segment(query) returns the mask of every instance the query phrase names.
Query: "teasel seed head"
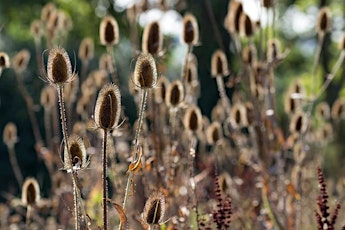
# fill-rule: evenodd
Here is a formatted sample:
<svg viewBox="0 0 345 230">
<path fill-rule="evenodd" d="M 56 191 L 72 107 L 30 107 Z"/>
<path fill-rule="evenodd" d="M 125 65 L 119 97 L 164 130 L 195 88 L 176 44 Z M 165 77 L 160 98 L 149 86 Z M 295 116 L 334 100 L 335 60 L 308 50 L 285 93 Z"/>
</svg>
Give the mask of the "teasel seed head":
<svg viewBox="0 0 345 230">
<path fill-rule="evenodd" d="M 23 184 L 22 189 L 22 203 L 27 206 L 34 206 L 38 204 L 40 200 L 40 188 L 38 183 L 36 179 L 34 178 L 27 178 Z"/>
<path fill-rule="evenodd" d="M 26 71 L 30 58 L 30 52 L 26 49 L 24 49 L 20 51 L 13 57 L 12 62 L 12 66 L 15 71 L 17 74 L 21 74 L 25 69 Z"/>
<path fill-rule="evenodd" d="M 93 38 L 84 38 L 81 43 L 79 49 L 78 55 L 81 60 L 84 61 L 90 61 L 94 56 L 94 43 L 92 39 Z"/>
<path fill-rule="evenodd" d="M 317 116 L 323 119 L 323 120 L 327 120 L 330 119 L 331 115 L 330 107 L 327 102 L 322 102 L 318 104 L 315 109 L 316 116 Z"/>
<path fill-rule="evenodd" d="M 51 16 L 54 11 L 56 11 L 56 8 L 54 4 L 52 3 L 48 3 L 42 8 L 41 15 L 41 21 L 43 22 L 47 22 L 49 21 Z"/>
<path fill-rule="evenodd" d="M 341 51 L 344 51 L 345 49 L 345 33 L 344 33 L 341 38 L 339 42 L 338 46 Z"/>
<path fill-rule="evenodd" d="M 249 37 L 253 36 L 255 31 L 255 26 L 251 19 L 250 18 L 248 14 L 242 13 L 240 17 L 240 33 L 242 36 Z"/>
<path fill-rule="evenodd" d="M 119 40 L 119 29 L 118 24 L 116 20 L 113 16 L 108 15 L 103 18 L 101 22 L 100 27 L 99 34 L 100 32 L 100 41 L 102 45 L 111 46 L 118 44 Z"/>
<path fill-rule="evenodd" d="M 231 33 L 239 33 L 240 31 L 240 19 L 241 15 L 243 12 L 243 6 L 241 2 L 235 1 L 230 1 L 228 7 L 228 12 L 225 18 L 224 27 Z"/>
<path fill-rule="evenodd" d="M 304 133 L 307 129 L 308 125 L 308 122 L 306 114 L 302 111 L 299 111 L 294 114 L 293 115 L 291 119 L 289 128 L 291 133 L 295 133 L 300 135 Z"/>
<path fill-rule="evenodd" d="M 163 39 L 163 35 L 162 35 L 158 21 L 153 21 L 145 27 L 142 40 L 142 51 L 145 53 L 149 53 L 152 55 L 159 55 L 162 49 Z"/>
<path fill-rule="evenodd" d="M 213 145 L 215 144 L 220 140 L 223 138 L 223 133 L 221 124 L 217 121 L 213 121 L 207 128 L 206 133 L 207 142 L 211 145 Z"/>
<path fill-rule="evenodd" d="M 265 8 L 272 8 L 274 5 L 274 0 L 261 0 L 261 5 Z"/>
<path fill-rule="evenodd" d="M 319 10 L 318 18 L 316 28 L 316 30 L 319 34 L 324 33 L 326 33 L 330 31 L 331 27 L 331 13 L 329 8 L 328 7 L 324 7 Z"/>
<path fill-rule="evenodd" d="M 242 53 L 242 57 L 243 61 L 251 66 L 253 66 L 257 59 L 257 50 L 255 46 L 251 44 L 252 45 L 245 46 Z"/>
<path fill-rule="evenodd" d="M 31 22 L 30 30 L 31 34 L 35 41 L 39 41 L 41 38 L 43 34 L 42 22 L 39 20 L 35 20 Z"/>
<path fill-rule="evenodd" d="M 197 45 L 197 44 L 199 40 L 199 30 L 197 21 L 194 15 L 188 13 L 184 16 L 183 21 L 183 29 L 182 38 L 183 42 L 189 45 Z"/>
<path fill-rule="evenodd" d="M 162 76 L 158 79 L 157 84 L 157 85 L 154 90 L 154 99 L 157 104 L 161 104 L 161 103 L 165 102 L 167 88 L 168 88 L 170 83 L 168 79 L 164 76 Z"/>
<path fill-rule="evenodd" d="M 11 122 L 10 122 L 5 125 L 3 133 L 3 141 L 7 146 L 9 148 L 13 148 L 15 143 L 18 141 L 17 132 L 17 128 L 15 124 Z"/>
<path fill-rule="evenodd" d="M 224 52 L 221 50 L 216 50 L 213 54 L 211 60 L 211 75 L 214 77 L 220 76 L 224 77 L 228 75 L 229 75 L 228 61 L 226 56 Z"/>
<path fill-rule="evenodd" d="M 73 81 L 70 82 L 70 84 L 66 84 L 64 88 L 64 96 L 65 102 L 71 104 L 75 102 L 77 98 L 77 94 L 79 89 L 79 79 L 78 74 L 75 74 L 73 78 Z"/>
<path fill-rule="evenodd" d="M 232 106 L 230 115 L 231 123 L 234 128 L 241 128 L 248 125 L 246 110 L 246 108 L 242 103 L 238 102 L 239 103 L 236 103 Z"/>
<path fill-rule="evenodd" d="M 341 98 L 338 98 L 333 104 L 331 111 L 332 119 L 336 121 L 337 121 L 341 120 L 345 118 L 345 100 Z"/>
<path fill-rule="evenodd" d="M 198 81 L 198 74 L 197 65 L 195 61 L 192 61 L 189 57 L 187 68 L 188 68 L 186 73 L 188 73 L 182 76 L 184 77 L 183 81 L 185 84 L 186 85 L 191 85 L 193 82 Z"/>
<path fill-rule="evenodd" d="M 217 105 L 213 107 L 211 114 L 211 119 L 212 121 L 216 121 L 223 122 L 225 120 L 226 116 L 224 107 L 222 105 L 221 101 L 218 101 Z"/>
<path fill-rule="evenodd" d="M 281 57 L 280 45 L 279 41 L 276 39 L 272 39 L 268 41 L 267 52 L 267 60 L 270 64 L 271 63 L 279 59 L 280 55 Z"/>
<path fill-rule="evenodd" d="M 105 53 L 107 54 L 102 54 L 99 60 L 99 69 L 104 70 L 105 70 L 109 73 L 113 73 L 115 71 L 114 68 L 112 61 L 112 57 L 109 54 Z"/>
<path fill-rule="evenodd" d="M 99 90 L 103 85 L 107 83 L 108 79 L 108 72 L 102 69 L 100 70 L 94 70 L 89 74 L 88 78 L 93 78 L 95 85 Z"/>
<path fill-rule="evenodd" d="M 95 114 L 94 116 L 97 127 L 106 130 L 111 130 L 115 128 L 118 124 L 120 118 L 121 110 L 121 97 L 119 87 L 113 84 L 106 84 L 101 90 L 98 95 L 95 108 Z"/>
<path fill-rule="evenodd" d="M 72 80 L 73 76 L 71 64 L 69 57 L 67 53 L 64 48 L 60 47 L 58 47 L 51 50 L 50 50 L 48 58 L 47 71 L 47 79 L 50 83 L 59 86 L 68 83 Z"/>
<path fill-rule="evenodd" d="M 67 148 L 65 145 L 64 158 L 64 169 L 69 170 L 73 169 L 73 171 L 77 171 L 83 169 L 84 169 L 88 166 L 89 162 L 87 156 L 85 145 L 81 137 L 80 137 L 76 135 L 73 135 L 68 138 L 68 145 L 69 149 L 67 152 Z M 68 165 L 68 161 L 72 163 L 72 166 Z M 70 161 L 67 158 L 71 157 Z"/>
<path fill-rule="evenodd" d="M 60 23 L 61 23 L 59 19 L 60 19 L 59 16 L 58 10 L 53 10 L 52 12 L 51 10 L 49 17 L 47 21 L 46 20 L 47 24 L 46 23 L 47 30 L 48 30 L 54 34 L 54 33 L 59 30 L 61 26 Z"/>
<path fill-rule="evenodd" d="M 163 223 L 163 221 L 165 214 L 166 210 L 165 197 L 162 192 L 154 192 L 148 199 L 145 204 L 145 206 L 142 215 L 142 220 L 145 224 L 152 225 L 159 225 Z"/>
<path fill-rule="evenodd" d="M 150 53 L 141 53 L 138 58 L 136 64 L 133 77 L 134 84 L 140 87 L 141 88 L 152 88 L 156 86 L 157 82 L 157 70 L 155 61 Z"/>
<path fill-rule="evenodd" d="M 40 97 L 40 102 L 43 107 L 47 110 L 50 110 L 55 107 L 57 100 L 56 90 L 54 90 L 54 88 L 47 86 L 46 86 L 42 89 Z"/>
<path fill-rule="evenodd" d="M 8 54 L 4 52 L 0 52 L 0 73 L 1 75 L 1 71 L 6 68 L 9 68 L 10 66 L 10 60 Z"/>
<path fill-rule="evenodd" d="M 192 131 L 192 132 L 196 132 L 202 128 L 202 115 L 200 110 L 198 106 L 193 105 L 189 107 L 188 108 L 185 113 L 184 118 L 184 125 L 186 129 Z"/>
<path fill-rule="evenodd" d="M 168 107 L 178 107 L 183 102 L 185 95 L 184 88 L 182 83 L 180 80 L 176 80 L 170 84 L 167 90 L 166 95 L 165 101 Z"/>
</svg>

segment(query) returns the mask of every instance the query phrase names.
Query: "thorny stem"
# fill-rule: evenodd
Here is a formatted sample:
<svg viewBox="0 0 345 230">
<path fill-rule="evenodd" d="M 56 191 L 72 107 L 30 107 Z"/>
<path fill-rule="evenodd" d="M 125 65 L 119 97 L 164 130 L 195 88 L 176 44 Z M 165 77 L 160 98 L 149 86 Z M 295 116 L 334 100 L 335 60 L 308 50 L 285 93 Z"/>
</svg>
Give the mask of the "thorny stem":
<svg viewBox="0 0 345 230">
<path fill-rule="evenodd" d="M 19 187 L 21 187 L 23 183 L 23 178 L 19 167 L 18 164 L 16 157 L 16 152 L 15 154 L 14 146 L 9 146 L 8 149 L 9 155 L 9 159 L 15 175 L 16 179 L 18 183 Z"/>
<path fill-rule="evenodd" d="M 137 146 L 139 145 L 139 141 L 140 133 L 143 121 L 145 110 L 147 98 L 148 93 L 148 89 L 144 88 L 142 91 L 142 95 L 140 108 L 139 112 L 138 125 L 136 130 L 136 134 L 134 142 L 134 145 Z"/>
<path fill-rule="evenodd" d="M 25 222 L 26 227 L 24 228 L 29 229 L 30 229 L 30 222 L 32 210 L 32 206 L 30 204 L 27 206 L 26 219 L 26 224 Z"/>
<path fill-rule="evenodd" d="M 125 213 L 126 209 L 126 204 L 128 199 L 131 183 L 132 185 L 133 176 L 134 178 L 134 173 L 130 170 L 128 170 L 128 178 L 125 191 L 125 195 L 122 207 L 123 207 L 123 210 Z M 122 230 L 123 224 L 122 226 L 122 222 L 120 222 L 119 228 L 117 229 Z"/>
<path fill-rule="evenodd" d="M 220 97 L 227 116 L 228 118 L 230 115 L 230 103 L 225 91 L 224 87 L 224 83 L 222 77 L 220 76 L 216 76 L 216 80 L 219 94 Z"/>
<path fill-rule="evenodd" d="M 104 129 L 103 138 L 103 156 L 102 154 L 103 172 L 102 178 L 103 186 L 103 225 L 104 229 L 107 229 L 107 189 L 107 154 L 106 156 L 107 148 L 107 131 L 108 130 Z"/>
<path fill-rule="evenodd" d="M 112 70 L 114 71 L 111 73 L 113 83 L 117 84 L 117 85 L 119 84 L 117 74 L 116 64 L 115 57 L 114 53 L 113 46 L 107 46 L 107 53 L 111 56 L 113 68 Z"/>
</svg>

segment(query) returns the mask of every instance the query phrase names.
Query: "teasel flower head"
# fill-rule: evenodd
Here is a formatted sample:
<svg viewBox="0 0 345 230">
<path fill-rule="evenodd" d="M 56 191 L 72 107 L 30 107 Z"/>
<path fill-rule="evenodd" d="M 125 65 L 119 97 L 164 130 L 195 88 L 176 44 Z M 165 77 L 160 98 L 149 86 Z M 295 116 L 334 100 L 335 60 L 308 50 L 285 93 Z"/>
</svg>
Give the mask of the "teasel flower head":
<svg viewBox="0 0 345 230">
<path fill-rule="evenodd" d="M 211 119 L 212 121 L 216 121 L 223 122 L 225 120 L 226 116 L 224 107 L 223 107 L 222 103 L 219 103 L 222 101 L 219 101 L 216 106 L 213 107 L 211 114 Z"/>
<path fill-rule="evenodd" d="M 339 41 L 339 42 L 338 46 L 341 51 L 345 51 L 345 33 L 344 33 Z"/>
<path fill-rule="evenodd" d="M 269 63 L 273 63 L 273 62 L 278 60 L 279 59 L 281 55 L 280 44 L 278 40 L 276 39 L 272 39 L 268 41 L 267 52 L 267 60 Z"/>
<path fill-rule="evenodd" d="M 345 100 L 341 98 L 338 98 L 333 104 L 331 111 L 332 119 L 336 121 L 338 121 L 345 118 Z"/>
<path fill-rule="evenodd" d="M 13 57 L 12 62 L 12 66 L 14 70 L 17 74 L 21 74 L 25 69 L 26 71 L 30 58 L 30 52 L 26 49 L 24 49 L 20 51 Z"/>
<path fill-rule="evenodd" d="M 251 19 L 250 19 L 249 15 L 246 14 L 242 12 L 241 16 L 240 17 L 240 34 L 245 37 L 250 37 L 254 35 L 255 30 L 255 26 Z"/>
<path fill-rule="evenodd" d="M 3 141 L 7 146 L 9 148 L 13 148 L 15 144 L 18 140 L 17 133 L 17 128 L 15 124 L 11 122 L 10 122 L 5 125 L 3 133 Z"/>
<path fill-rule="evenodd" d="M 186 74 L 183 75 L 183 81 L 185 85 L 190 85 L 194 83 L 196 81 L 198 81 L 198 76 L 197 63 L 190 58 L 187 59 L 189 59 L 188 62 Z"/>
<path fill-rule="evenodd" d="M 107 71 L 109 73 L 113 73 L 115 71 L 114 68 L 112 61 L 112 56 L 107 53 L 105 54 L 104 54 L 100 57 L 99 62 L 99 69 Z"/>
<path fill-rule="evenodd" d="M 32 21 L 30 28 L 30 32 L 35 41 L 39 41 L 41 38 L 43 34 L 42 22 L 39 20 L 36 20 Z"/>
<path fill-rule="evenodd" d="M 163 193 L 159 192 L 154 192 L 148 199 L 145 204 L 145 206 L 142 214 L 141 217 L 142 222 L 148 225 L 159 225 L 164 223 L 164 219 L 166 210 L 165 197 Z"/>
<path fill-rule="evenodd" d="M 56 9 L 56 6 L 52 3 L 48 3 L 42 8 L 41 15 L 41 21 L 44 22 L 48 22 L 50 19 L 54 11 L 55 13 Z"/>
<path fill-rule="evenodd" d="M 10 60 L 8 54 L 4 52 L 0 52 L 0 75 L 1 77 L 2 70 L 6 68 L 9 68 L 10 66 Z"/>
<path fill-rule="evenodd" d="M 118 124 L 120 118 L 121 110 L 121 97 L 119 87 L 113 84 L 106 84 L 101 90 L 98 95 L 98 97 L 96 102 L 94 119 L 97 127 L 106 130 L 111 130 L 115 128 Z"/>
<path fill-rule="evenodd" d="M 244 48 L 242 53 L 242 57 L 243 61 L 251 66 L 253 66 L 257 59 L 257 51 L 256 47 L 252 44 L 245 47 Z"/>
<path fill-rule="evenodd" d="M 241 15 L 243 12 L 243 6 L 241 2 L 237 1 L 229 1 L 228 10 L 228 12 L 225 18 L 224 25 L 226 29 L 227 29 L 229 33 L 239 33 L 240 31 L 240 19 Z"/>
<path fill-rule="evenodd" d="M 47 71 L 47 79 L 49 83 L 53 85 L 60 86 L 65 84 L 68 83 L 73 80 L 74 73 L 73 75 L 70 59 L 66 51 L 61 47 L 57 47 L 50 50 L 48 58 Z"/>
<path fill-rule="evenodd" d="M 40 97 L 40 102 L 43 107 L 48 110 L 49 110 L 55 107 L 57 100 L 57 98 L 56 91 L 51 87 L 46 86 L 42 89 Z"/>
<path fill-rule="evenodd" d="M 317 140 L 320 140 L 322 142 L 327 142 L 332 140 L 333 139 L 333 135 L 334 131 L 332 125 L 329 123 L 327 122 L 321 126 L 317 131 Z"/>
<path fill-rule="evenodd" d="M 119 40 L 119 29 L 118 24 L 116 20 L 113 16 L 108 15 L 103 18 L 101 22 L 100 27 L 99 34 L 100 32 L 100 41 L 102 45 L 111 46 L 118 44 Z"/>
<path fill-rule="evenodd" d="M 85 145 L 81 137 L 74 135 L 73 135 L 68 138 L 68 145 L 69 149 L 68 151 L 66 146 L 65 145 L 64 158 L 64 169 L 66 169 L 69 173 L 73 172 L 71 171 L 72 169 L 74 173 L 82 169 L 86 169 L 89 164 L 89 160 L 87 156 Z M 73 165 L 68 165 L 69 163 L 70 161 Z M 69 162 L 68 157 L 72 157 L 71 158 Z"/>
<path fill-rule="evenodd" d="M 306 114 L 302 111 L 299 111 L 294 114 L 293 115 L 291 119 L 289 128 L 291 133 L 295 133 L 300 135 L 305 133 L 307 129 L 308 125 L 308 122 Z"/>
<path fill-rule="evenodd" d="M 34 178 L 27 178 L 23 184 L 22 189 L 22 203 L 26 206 L 34 206 L 38 204 L 40 200 L 40 188 L 38 183 L 36 179 Z"/>
<path fill-rule="evenodd" d="M 187 44 L 190 45 L 194 45 L 195 47 L 199 41 L 199 30 L 197 21 L 194 15 L 188 13 L 184 16 L 183 20 L 183 24 L 182 41 Z"/>
<path fill-rule="evenodd" d="M 206 135 L 207 141 L 210 145 L 214 145 L 220 140 L 223 138 L 223 133 L 221 124 L 217 121 L 213 121 L 207 128 L 206 131 Z"/>
<path fill-rule="evenodd" d="M 141 88 L 152 88 L 156 86 L 157 82 L 157 70 L 155 61 L 150 53 L 141 53 L 138 58 L 135 67 L 133 78 L 134 84 Z"/>
<path fill-rule="evenodd" d="M 246 108 L 243 103 L 237 102 L 239 103 L 234 104 L 231 109 L 231 113 L 230 117 L 231 123 L 234 128 L 240 128 L 248 125 L 246 110 Z"/>
<path fill-rule="evenodd" d="M 184 122 L 183 122 L 186 129 L 191 131 L 192 132 L 196 132 L 202 129 L 202 115 L 200 110 L 198 106 L 193 105 L 189 107 L 188 108 L 184 115 Z"/>
<path fill-rule="evenodd" d="M 167 88 L 168 88 L 170 83 L 168 79 L 164 76 L 162 76 L 158 79 L 157 84 L 157 85 L 154 89 L 154 99 L 157 104 L 161 104 L 161 103 L 165 102 Z"/>
<path fill-rule="evenodd" d="M 320 9 L 318 16 L 317 22 L 316 29 L 319 34 L 323 34 L 329 32 L 331 28 L 331 13 L 329 8 L 328 7 L 324 7 Z"/>
<path fill-rule="evenodd" d="M 169 86 L 166 93 L 165 101 L 167 106 L 170 107 L 175 107 L 175 108 L 181 105 L 184 99 L 185 95 L 184 88 L 182 82 L 179 80 L 174 80 Z"/>
<path fill-rule="evenodd" d="M 319 103 L 316 107 L 315 112 L 316 112 L 316 116 L 317 116 L 323 119 L 323 120 L 327 120 L 330 119 L 331 115 L 330 107 L 327 102 L 323 102 Z"/>
<path fill-rule="evenodd" d="M 84 61 L 90 61 L 94 56 L 94 44 L 92 38 L 84 38 L 81 43 L 79 49 L 78 55 L 81 60 Z"/>
<path fill-rule="evenodd" d="M 211 75 L 214 77 L 220 76 L 224 77 L 228 75 L 229 75 L 228 61 L 226 56 L 224 52 L 221 50 L 216 50 L 213 54 L 211 60 Z"/>
<path fill-rule="evenodd" d="M 161 32 L 160 26 L 158 22 L 159 21 L 153 21 L 146 26 L 144 30 L 142 41 L 142 51 L 145 53 L 149 53 L 152 55 L 159 55 L 162 50 L 163 40 L 163 36 Z"/>
<path fill-rule="evenodd" d="M 272 8 L 274 5 L 274 0 L 261 0 L 261 5 L 265 8 Z"/>
</svg>

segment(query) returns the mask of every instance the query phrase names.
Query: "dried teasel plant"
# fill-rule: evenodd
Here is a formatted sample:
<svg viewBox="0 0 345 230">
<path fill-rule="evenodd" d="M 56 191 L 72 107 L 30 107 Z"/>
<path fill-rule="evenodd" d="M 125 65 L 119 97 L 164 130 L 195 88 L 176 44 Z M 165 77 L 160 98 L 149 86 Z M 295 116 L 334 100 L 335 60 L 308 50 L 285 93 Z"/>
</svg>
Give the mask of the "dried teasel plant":
<svg viewBox="0 0 345 230">
<path fill-rule="evenodd" d="M 221 124 L 217 121 L 213 121 L 207 128 L 206 131 L 206 135 L 207 141 L 210 145 L 214 145 L 220 140 L 223 138 L 223 132 Z"/>
<path fill-rule="evenodd" d="M 142 41 L 142 51 L 145 53 L 149 53 L 154 56 L 159 56 L 162 51 L 163 40 L 163 36 L 161 31 L 160 26 L 158 21 L 153 21 L 146 26 L 144 30 Z"/>
<path fill-rule="evenodd" d="M 255 61 L 256 63 L 257 57 L 257 50 L 255 46 L 251 44 L 251 45 L 246 46 L 243 48 L 242 55 L 242 60 L 250 66 L 254 66 Z"/>
<path fill-rule="evenodd" d="M 225 18 L 224 26 L 228 31 L 230 33 L 237 33 L 237 35 L 240 31 L 240 18 L 243 11 L 243 6 L 241 2 L 237 1 L 230 1 L 228 7 L 228 12 Z"/>
<path fill-rule="evenodd" d="M 243 11 L 240 17 L 240 22 L 239 20 L 240 25 L 239 30 L 240 28 L 240 35 L 248 38 L 253 36 L 255 32 L 255 26 L 250 17 L 245 13 Z"/>
<path fill-rule="evenodd" d="M 64 168 L 68 171 L 72 169 L 74 174 L 75 173 L 76 173 L 80 170 L 86 169 L 88 166 L 90 162 L 87 155 L 85 145 L 81 137 L 80 137 L 76 135 L 71 135 L 68 140 L 68 144 L 69 150 L 66 149 L 66 145 L 63 156 Z M 71 165 L 67 165 L 69 161 L 73 164 Z M 71 155 L 71 159 L 70 160 L 66 159 Z"/>
<path fill-rule="evenodd" d="M 24 49 L 20 51 L 13 57 L 12 62 L 12 66 L 15 71 L 18 75 L 22 74 L 24 70 L 26 70 L 31 56 L 29 51 L 25 49 Z"/>
<path fill-rule="evenodd" d="M 149 197 L 145 204 L 145 206 L 142 214 L 140 219 L 142 224 L 149 227 L 148 228 L 149 230 L 154 229 L 154 226 L 163 224 L 166 210 L 165 196 L 160 192 L 155 192 Z"/>
<path fill-rule="evenodd" d="M 301 135 L 302 135 L 307 131 L 308 125 L 308 119 L 306 113 L 302 111 L 299 111 L 294 114 L 293 115 L 291 119 L 289 128 L 291 133 L 295 133 Z"/>
<path fill-rule="evenodd" d="M 0 77 L 1 75 L 1 74 L 3 70 L 3 69 L 11 67 L 10 66 L 10 60 L 8 54 L 4 52 L 0 52 Z"/>
<path fill-rule="evenodd" d="M 22 194 L 21 196 L 22 204 L 27 207 L 26 220 L 26 227 L 28 228 L 29 226 L 33 208 L 39 204 L 40 200 L 40 188 L 38 183 L 36 179 L 34 178 L 27 178 L 22 186 Z"/>
<path fill-rule="evenodd" d="M 52 112 L 56 105 L 57 100 L 57 96 L 55 91 L 52 87 L 46 86 L 42 89 L 40 97 L 40 102 L 44 109 L 44 122 L 46 138 L 46 142 L 50 148 L 50 149 L 54 149 L 52 147 L 52 135 L 51 116 Z"/>
<path fill-rule="evenodd" d="M 84 79 L 86 76 L 87 71 L 90 60 L 94 57 L 94 43 L 92 39 L 93 38 L 86 37 L 88 38 L 84 38 L 81 42 L 79 48 L 78 56 L 82 62 L 82 66 L 81 79 Z"/>
<path fill-rule="evenodd" d="M 170 83 L 168 79 L 164 76 L 160 76 L 158 80 L 157 81 L 157 85 L 154 89 L 154 99 L 157 104 L 160 104 L 165 102 L 166 95 L 167 89 L 168 88 Z"/>
<path fill-rule="evenodd" d="M 108 136 L 109 132 L 117 127 L 119 122 L 121 111 L 121 96 L 119 88 L 114 84 L 106 84 L 101 90 L 98 95 L 95 108 L 94 119 L 95 123 L 98 128 L 103 130 L 103 146 L 102 162 L 103 168 L 102 172 L 103 196 L 102 200 L 103 202 L 103 225 L 104 229 L 108 229 L 107 205 L 106 205 L 108 197 L 107 174 L 107 144 Z"/>
</svg>

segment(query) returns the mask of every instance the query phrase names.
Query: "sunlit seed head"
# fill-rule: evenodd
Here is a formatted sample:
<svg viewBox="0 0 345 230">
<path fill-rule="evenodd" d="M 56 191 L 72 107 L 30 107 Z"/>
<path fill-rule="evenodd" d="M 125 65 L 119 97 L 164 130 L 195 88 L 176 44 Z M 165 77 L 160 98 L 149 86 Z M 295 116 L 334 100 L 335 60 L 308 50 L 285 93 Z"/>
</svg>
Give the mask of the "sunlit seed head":
<svg viewBox="0 0 345 230">
<path fill-rule="evenodd" d="M 22 189 L 22 203 L 27 206 L 33 206 L 37 205 L 40 200 L 40 188 L 38 183 L 36 179 L 34 178 L 27 178 L 23 184 Z"/>
<path fill-rule="evenodd" d="M 192 131 L 192 132 L 196 132 L 201 129 L 202 125 L 202 115 L 200 110 L 199 107 L 192 105 L 186 111 L 184 117 L 184 125 L 186 129 Z"/>
<path fill-rule="evenodd" d="M 242 53 L 242 57 L 243 61 L 251 66 L 253 66 L 257 59 L 257 50 L 255 46 L 253 45 L 249 45 L 245 47 L 244 48 Z"/>
<path fill-rule="evenodd" d="M 67 53 L 64 48 L 58 47 L 51 50 L 50 50 L 48 58 L 47 74 L 47 78 L 50 83 L 52 84 L 61 85 L 70 82 L 73 76 L 72 71 L 71 63 L 69 57 Z"/>
<path fill-rule="evenodd" d="M 21 73 L 25 70 L 26 70 L 31 56 L 29 51 L 25 49 L 24 49 L 20 51 L 13 57 L 12 62 L 12 66 L 16 73 L 20 74 Z"/>
<path fill-rule="evenodd" d="M 195 63 L 196 62 L 189 61 L 188 64 L 187 71 L 186 75 L 182 76 L 185 78 L 183 80 L 185 84 L 189 85 L 194 81 L 198 80 L 198 76 L 197 67 Z"/>
<path fill-rule="evenodd" d="M 119 40 L 119 29 L 118 24 L 116 20 L 113 16 L 107 15 L 109 16 L 104 17 L 101 22 L 100 27 L 99 34 L 100 32 L 100 41 L 102 45 L 110 46 L 118 44 Z"/>
<path fill-rule="evenodd" d="M 210 145 L 214 145 L 215 144 L 220 140 L 223 138 L 223 133 L 221 125 L 218 121 L 213 121 L 208 127 L 206 131 L 206 135 L 207 141 Z"/>
<path fill-rule="evenodd" d="M 156 103 L 160 104 L 164 102 L 165 102 L 167 88 L 168 88 L 170 83 L 168 79 L 164 76 L 162 76 L 158 79 L 157 84 L 157 85 L 154 90 L 154 98 Z"/>
<path fill-rule="evenodd" d="M 295 133 L 300 135 L 304 133 L 307 129 L 308 123 L 306 114 L 302 111 L 297 111 L 292 117 L 290 123 L 290 131 L 291 133 Z"/>
<path fill-rule="evenodd" d="M 42 89 L 40 97 L 40 102 L 43 107 L 47 110 L 53 109 L 56 104 L 57 100 L 56 90 L 54 90 L 54 88 L 47 86 L 46 86 Z"/>
<path fill-rule="evenodd" d="M 228 28 L 228 31 L 232 33 L 239 33 L 240 31 L 240 19 L 243 12 L 243 6 L 241 2 L 235 1 L 230 1 L 229 4 L 228 8 L 228 12 L 226 24 Z"/>
<path fill-rule="evenodd" d="M 54 4 L 52 3 L 47 3 L 42 9 L 41 14 L 41 18 L 42 22 L 48 22 L 50 19 L 53 12 L 56 11 L 56 8 Z"/>
<path fill-rule="evenodd" d="M 328 7 L 324 7 L 320 9 L 319 13 L 316 27 L 316 31 L 319 33 L 326 33 L 330 31 L 331 27 L 331 13 L 329 8 Z"/>
<path fill-rule="evenodd" d="M 229 75 L 228 61 L 226 56 L 224 52 L 221 50 L 216 50 L 213 54 L 211 60 L 211 75 L 214 77 L 220 76 L 224 77 L 228 75 Z"/>
<path fill-rule="evenodd" d="M 78 55 L 81 60 L 83 61 L 87 61 L 91 60 L 94 56 L 94 44 L 92 39 L 90 38 L 84 38 L 81 43 L 79 49 Z"/>
<path fill-rule="evenodd" d="M 345 33 L 344 33 L 339 41 L 339 42 L 338 46 L 340 50 L 344 51 L 345 49 Z"/>
<path fill-rule="evenodd" d="M 76 170 L 85 169 L 88 165 L 87 155 L 85 146 L 83 141 L 81 137 L 74 135 L 73 135 L 68 138 L 68 144 L 69 150 L 67 151 L 66 145 L 65 147 L 64 156 L 64 160 L 65 168 L 68 169 L 73 168 L 71 169 Z M 70 157 L 71 157 L 70 161 L 72 164 L 72 166 L 67 165 L 68 159 Z"/>
<path fill-rule="evenodd" d="M 95 123 L 99 128 L 107 130 L 111 130 L 115 128 L 118 124 L 120 118 L 121 110 L 121 97 L 119 87 L 113 84 L 106 84 L 101 90 L 98 95 L 95 108 Z"/>
<path fill-rule="evenodd" d="M 199 39 L 199 30 L 197 21 L 194 15 L 188 13 L 188 14 L 185 15 L 183 19 L 183 29 L 182 38 L 183 42 L 189 45 L 195 45 L 198 43 Z"/>
<path fill-rule="evenodd" d="M 166 208 L 165 199 L 164 195 L 160 192 L 154 192 L 149 198 L 146 202 L 145 205 L 143 213 L 142 218 L 144 222 L 145 223 L 149 225 L 158 225 L 163 223 L 163 221 L 165 214 Z"/>
<path fill-rule="evenodd" d="M 157 83 L 157 70 L 155 61 L 150 53 L 141 53 L 138 58 L 136 64 L 134 72 L 134 78 L 133 80 L 135 84 L 136 85 L 142 88 L 153 88 Z"/>
<path fill-rule="evenodd" d="M 142 51 L 145 53 L 149 53 L 152 55 L 158 55 L 161 51 L 162 50 L 163 38 L 160 28 L 159 24 L 157 21 L 153 21 L 155 22 L 152 22 L 146 26 L 143 34 L 142 45 Z"/>
<path fill-rule="evenodd" d="M 177 107 L 183 102 L 185 95 L 184 88 L 182 83 L 180 80 L 176 80 L 170 84 L 167 90 L 165 101 L 168 107 Z"/>
<path fill-rule="evenodd" d="M 17 128 L 15 124 L 11 122 L 10 122 L 5 125 L 3 133 L 3 141 L 7 146 L 9 148 L 13 148 L 15 143 L 18 141 L 17 132 Z"/>
<path fill-rule="evenodd" d="M 274 5 L 274 0 L 261 0 L 261 5 L 266 8 L 272 8 Z"/>
<path fill-rule="evenodd" d="M 277 60 L 281 54 L 280 48 L 280 44 L 278 40 L 276 39 L 272 39 L 268 41 L 267 52 L 267 60 L 270 64 L 271 63 Z"/>
<path fill-rule="evenodd" d="M 234 128 L 241 128 L 248 125 L 246 110 L 244 104 L 237 102 L 239 103 L 236 103 L 232 106 L 230 116 L 231 123 Z"/>
<path fill-rule="evenodd" d="M 10 60 L 8 54 L 4 52 L 0 52 L 0 69 L 9 68 L 10 66 Z"/>
<path fill-rule="evenodd" d="M 114 67 L 112 62 L 112 58 L 109 54 L 105 53 L 107 54 L 104 54 L 100 57 L 99 62 L 99 69 L 107 71 L 109 73 L 113 73 L 114 71 Z"/>
<path fill-rule="evenodd" d="M 255 26 L 251 19 L 250 18 L 248 14 L 242 13 L 240 17 L 240 33 L 242 36 L 249 37 L 253 36 L 255 31 Z"/>
<path fill-rule="evenodd" d="M 35 20 L 33 21 L 32 22 L 30 28 L 30 32 L 32 36 L 35 40 L 36 41 L 40 40 L 43 34 L 42 22 L 39 20 Z"/>
</svg>

